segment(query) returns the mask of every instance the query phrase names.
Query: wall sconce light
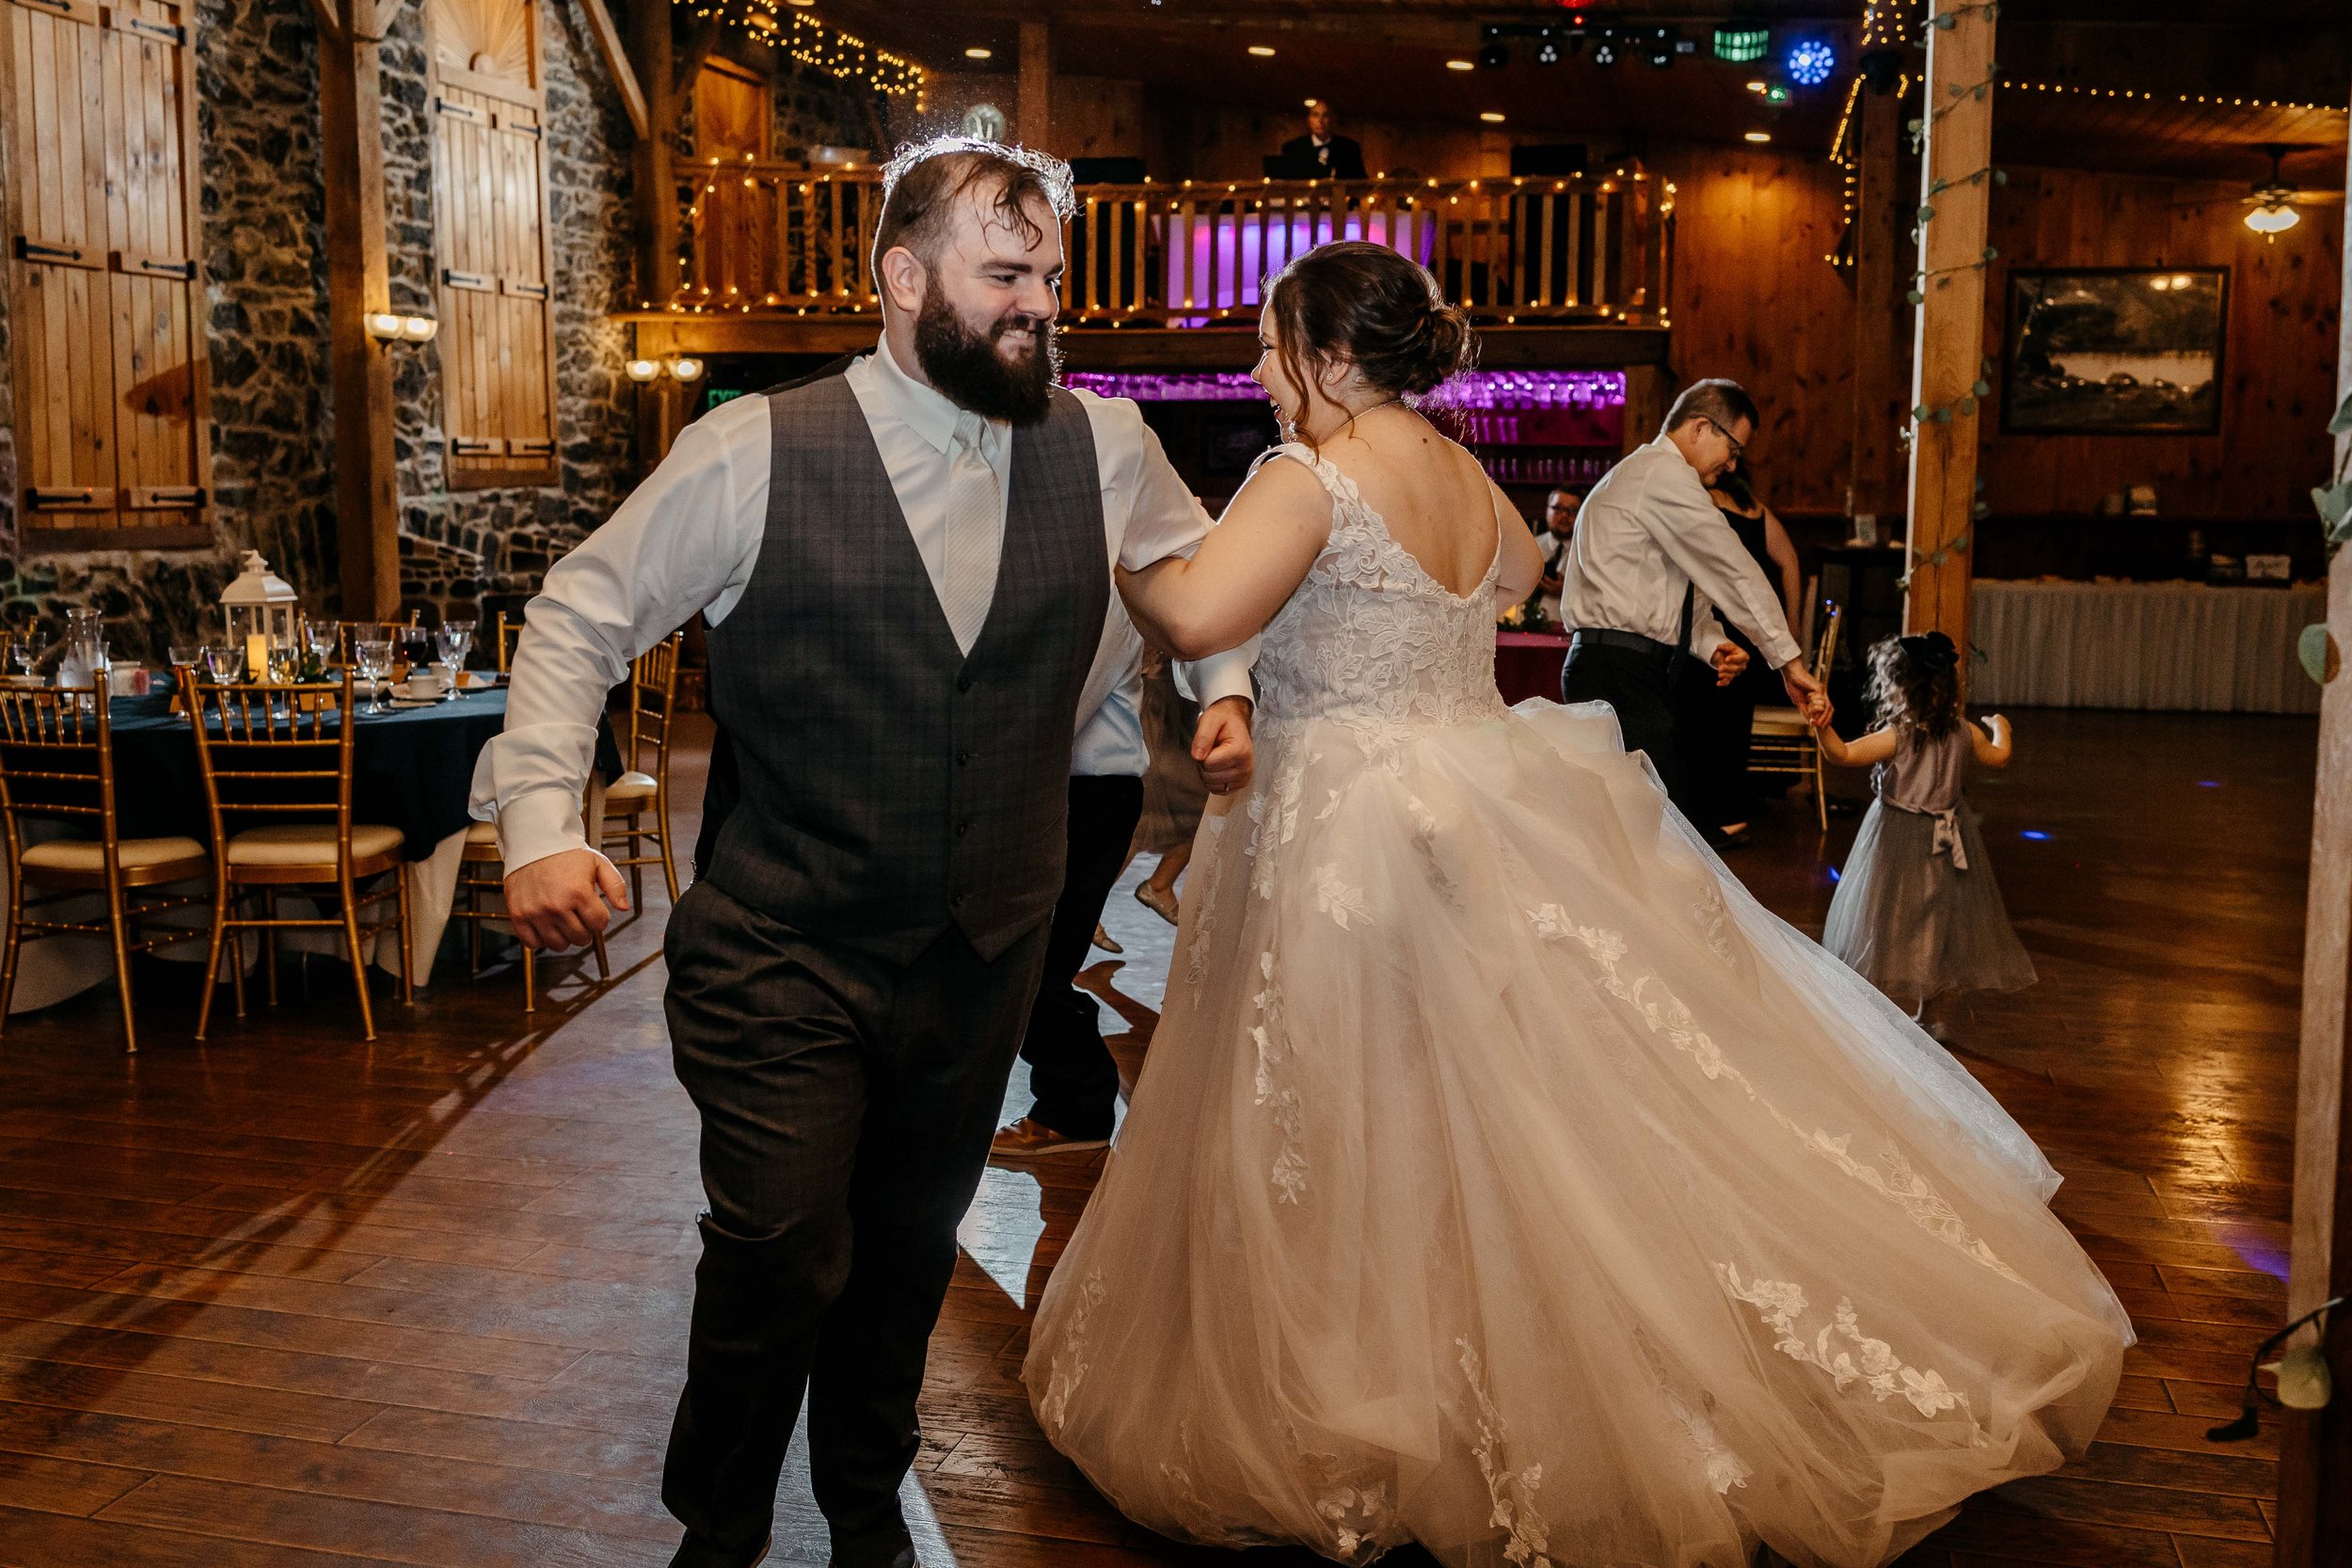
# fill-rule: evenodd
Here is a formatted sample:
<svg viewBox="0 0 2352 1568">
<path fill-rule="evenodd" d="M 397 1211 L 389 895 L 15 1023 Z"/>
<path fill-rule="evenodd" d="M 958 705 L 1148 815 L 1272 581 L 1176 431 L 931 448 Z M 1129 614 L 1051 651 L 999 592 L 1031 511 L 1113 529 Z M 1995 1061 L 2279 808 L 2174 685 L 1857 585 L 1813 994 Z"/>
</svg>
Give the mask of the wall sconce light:
<svg viewBox="0 0 2352 1568">
<path fill-rule="evenodd" d="M 364 317 L 364 326 L 370 337 L 386 343 L 405 342 L 421 344 L 432 341 L 437 332 L 437 321 L 426 317 L 388 312 L 371 312 Z"/>
<path fill-rule="evenodd" d="M 659 361 L 644 358 L 632 358 L 627 362 L 625 369 L 628 376 L 632 382 L 643 384 L 651 382 L 659 378 L 664 369 Z"/>
<path fill-rule="evenodd" d="M 668 366 L 670 373 L 681 383 L 690 383 L 699 379 L 704 373 L 705 366 L 702 360 L 688 356 L 672 359 Z"/>
</svg>

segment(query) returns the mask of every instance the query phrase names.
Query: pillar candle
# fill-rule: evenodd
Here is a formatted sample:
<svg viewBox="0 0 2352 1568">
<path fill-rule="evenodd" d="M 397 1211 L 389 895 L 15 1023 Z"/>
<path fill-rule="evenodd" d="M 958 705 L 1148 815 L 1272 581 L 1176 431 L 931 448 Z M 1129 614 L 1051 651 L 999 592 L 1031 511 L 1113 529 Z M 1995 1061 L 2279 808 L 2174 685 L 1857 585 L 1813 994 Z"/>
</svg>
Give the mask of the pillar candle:
<svg viewBox="0 0 2352 1568">
<path fill-rule="evenodd" d="M 246 679 L 249 682 L 263 682 L 268 679 L 267 639 L 261 633 L 251 633 L 246 639 Z"/>
</svg>

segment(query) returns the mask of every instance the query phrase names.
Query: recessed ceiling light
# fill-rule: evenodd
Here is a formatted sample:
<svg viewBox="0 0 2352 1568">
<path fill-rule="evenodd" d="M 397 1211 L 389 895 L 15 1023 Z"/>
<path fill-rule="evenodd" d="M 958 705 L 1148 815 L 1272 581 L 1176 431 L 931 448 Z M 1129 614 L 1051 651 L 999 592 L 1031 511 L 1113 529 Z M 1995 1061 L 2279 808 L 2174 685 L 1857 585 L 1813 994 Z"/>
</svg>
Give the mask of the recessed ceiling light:
<svg viewBox="0 0 2352 1568">
<path fill-rule="evenodd" d="M 1461 58 L 1452 58 L 1445 61 L 1447 70 L 1456 71 L 1470 71 L 1476 70 L 1476 64 L 1472 60 Z"/>
<path fill-rule="evenodd" d="M 974 47 L 965 49 L 964 54 L 967 58 L 977 60 L 985 60 L 993 57 L 993 51 L 984 47 Z"/>
<path fill-rule="evenodd" d="M 1315 107 L 1320 101 L 1312 96 L 1303 101 L 1305 106 L 1311 108 Z"/>
<path fill-rule="evenodd" d="M 1277 51 L 1271 46 L 1260 44 L 1248 46 L 1248 52 L 1250 55 L 1258 57 L 1273 57 Z"/>
<path fill-rule="evenodd" d="M 1502 112 L 1486 111 L 1480 114 L 1479 119 L 1483 121 L 1488 123 L 1503 123 L 1505 117 Z"/>
<path fill-rule="evenodd" d="M 1748 91 L 1759 94 L 1766 93 L 1769 84 L 1763 80 L 1757 79 L 1748 81 L 1745 85 Z"/>
<path fill-rule="evenodd" d="M 1747 142 L 1759 144 L 1768 143 L 1772 140 L 1771 133 L 1763 131 L 1750 131 L 1744 134 L 1744 138 Z"/>
</svg>

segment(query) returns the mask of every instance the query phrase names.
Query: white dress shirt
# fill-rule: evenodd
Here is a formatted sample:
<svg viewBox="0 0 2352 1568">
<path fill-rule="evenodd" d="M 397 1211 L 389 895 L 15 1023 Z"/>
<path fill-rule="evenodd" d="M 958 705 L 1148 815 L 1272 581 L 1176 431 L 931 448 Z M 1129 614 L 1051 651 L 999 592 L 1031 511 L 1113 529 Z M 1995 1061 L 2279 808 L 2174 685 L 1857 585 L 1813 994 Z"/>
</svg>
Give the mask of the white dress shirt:
<svg viewBox="0 0 2352 1568">
<path fill-rule="evenodd" d="M 471 815 L 498 824 L 501 856 L 508 870 L 585 844 L 578 806 L 592 766 L 596 723 L 610 689 L 627 678 L 631 660 L 699 611 L 715 626 L 739 604 L 757 562 L 766 529 L 771 447 L 767 400 L 748 395 L 715 408 L 684 430 L 668 456 L 596 532 L 554 565 L 526 612 L 527 627 L 515 661 L 505 729 L 482 753 L 472 784 Z M 1091 424 L 1105 532 L 1105 565 L 1136 569 L 1196 547 L 1213 524 L 1171 467 L 1135 403 L 1074 390 Z M 899 368 L 886 342 L 846 372 L 936 593 L 946 568 L 946 502 L 958 406 Z M 1122 726 L 1140 758 L 1139 689 L 1129 696 L 1123 720 L 1117 703 L 1131 657 L 1108 634 L 1113 621 L 1134 632 L 1115 600 L 1080 705 L 1082 752 L 1094 723 L 1104 728 L 1097 755 L 1123 757 Z M 1248 694 L 1256 640 L 1196 665 L 1192 679 L 1204 703 Z M 1011 431 L 1000 423 L 983 448 L 1004 496 L 1009 485 Z"/>
<path fill-rule="evenodd" d="M 1664 434 L 1613 467 L 1582 502 L 1563 569 L 1562 620 L 1569 628 L 1631 632 L 1672 646 L 1677 640 L 1685 585 L 1695 585 L 1691 652 L 1704 660 L 1719 639 L 1702 629 L 1712 607 L 1748 636 L 1773 670 L 1800 657 L 1776 593 L 1707 493 L 1697 472 Z"/>
</svg>

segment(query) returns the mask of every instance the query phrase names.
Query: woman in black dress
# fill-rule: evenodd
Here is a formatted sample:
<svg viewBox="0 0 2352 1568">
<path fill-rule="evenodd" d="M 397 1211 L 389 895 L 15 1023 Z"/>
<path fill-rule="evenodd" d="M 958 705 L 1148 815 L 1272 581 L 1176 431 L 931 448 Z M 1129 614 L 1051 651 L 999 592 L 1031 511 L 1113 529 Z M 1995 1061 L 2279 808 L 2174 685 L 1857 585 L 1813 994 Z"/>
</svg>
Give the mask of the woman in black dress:
<svg viewBox="0 0 2352 1568">
<path fill-rule="evenodd" d="M 1720 849 L 1745 844 L 1756 797 L 1747 772 L 1754 711 L 1760 702 L 1783 702 L 1780 687 L 1746 636 L 1725 625 L 1724 633 L 1751 656 L 1747 669 L 1727 687 L 1718 687 L 1705 669 L 1689 670 L 1677 685 L 1677 747 L 1691 778 L 1702 832 Z M 1726 467 L 1708 492 L 1741 542 L 1777 587 L 1792 636 L 1798 631 L 1801 574 L 1794 545 L 1778 518 L 1756 493 L 1749 465 L 1744 455 Z"/>
</svg>

